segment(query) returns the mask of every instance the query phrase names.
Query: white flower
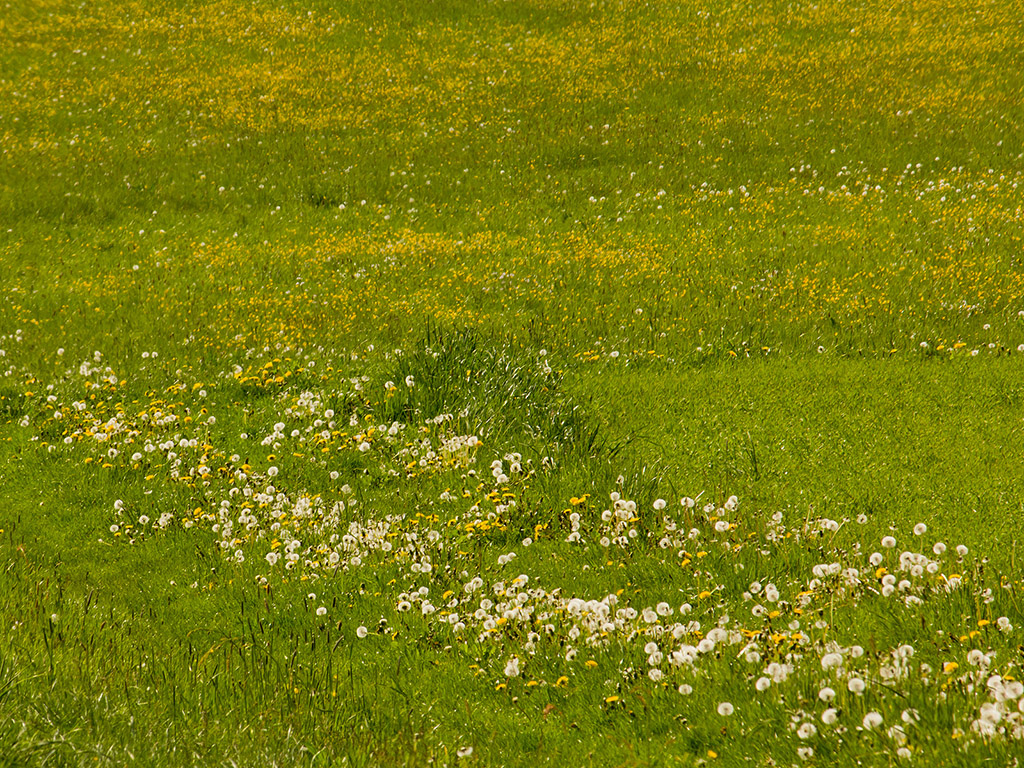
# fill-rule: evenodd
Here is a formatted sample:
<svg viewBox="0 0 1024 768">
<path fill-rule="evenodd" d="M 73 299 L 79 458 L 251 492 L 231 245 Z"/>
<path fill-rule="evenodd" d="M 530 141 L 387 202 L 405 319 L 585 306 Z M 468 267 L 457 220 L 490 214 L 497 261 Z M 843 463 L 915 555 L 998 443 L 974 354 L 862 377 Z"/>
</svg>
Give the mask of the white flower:
<svg viewBox="0 0 1024 768">
<path fill-rule="evenodd" d="M 693 692 L 693 688 L 688 684 L 684 684 L 679 685 L 678 692 L 682 695 L 689 695 Z"/>
<path fill-rule="evenodd" d="M 513 656 L 508 661 L 504 669 L 504 675 L 510 678 L 520 676 L 520 670 L 518 658 Z"/>
<path fill-rule="evenodd" d="M 830 687 L 825 687 L 820 690 L 818 695 L 820 700 L 826 703 L 830 702 L 834 699 L 836 694 L 835 690 Z"/>
<path fill-rule="evenodd" d="M 359 626 L 356 630 L 356 634 L 360 639 L 367 637 L 368 631 L 365 626 Z"/>
<path fill-rule="evenodd" d="M 866 730 L 871 730 L 882 725 L 883 721 L 883 718 L 881 714 L 875 711 L 869 711 L 864 717 L 862 722 L 863 726 Z"/>
<path fill-rule="evenodd" d="M 922 536 L 923 534 L 927 532 L 927 525 L 923 523 L 919 523 L 913 528 L 914 535 L 918 536 Z"/>
<path fill-rule="evenodd" d="M 890 549 L 896 547 L 896 541 L 894 537 L 890 536 L 887 536 L 883 538 L 881 543 L 883 548 L 887 548 Z"/>
<path fill-rule="evenodd" d="M 316 610 L 316 615 L 318 616 L 322 616 L 326 615 L 327 611 L 327 607 L 321 606 Z"/>
<path fill-rule="evenodd" d="M 861 678 L 853 677 L 848 681 L 847 688 L 851 693 L 860 694 L 865 690 L 866 686 L 865 682 Z"/>
<path fill-rule="evenodd" d="M 809 722 L 804 722 L 797 731 L 798 738 L 805 740 L 814 736 L 817 732 L 817 730 L 813 723 Z"/>
<path fill-rule="evenodd" d="M 413 375 L 408 375 L 405 379 L 405 385 L 409 388 L 413 388 L 415 384 L 415 380 Z"/>
<path fill-rule="evenodd" d="M 832 725 L 838 720 L 838 711 L 834 708 L 828 708 L 821 715 L 822 722 L 827 725 Z"/>
<path fill-rule="evenodd" d="M 267 473 L 268 477 L 274 477 L 278 475 L 279 471 L 276 466 L 272 466 L 268 468 Z"/>
<path fill-rule="evenodd" d="M 821 659 L 821 665 L 823 670 L 827 670 L 833 667 L 838 667 L 842 665 L 843 659 L 841 654 L 833 652 L 824 655 Z"/>
<path fill-rule="evenodd" d="M 771 679 L 762 676 L 755 682 L 755 687 L 758 692 L 762 692 L 771 686 Z"/>
<path fill-rule="evenodd" d="M 989 659 L 987 655 L 978 649 L 974 649 L 967 655 L 967 661 L 973 666 L 978 666 L 987 667 L 989 664 Z"/>
<path fill-rule="evenodd" d="M 730 716 L 734 713 L 734 708 L 732 704 L 728 702 L 722 702 L 717 706 L 717 711 L 719 715 L 725 717 Z"/>
</svg>

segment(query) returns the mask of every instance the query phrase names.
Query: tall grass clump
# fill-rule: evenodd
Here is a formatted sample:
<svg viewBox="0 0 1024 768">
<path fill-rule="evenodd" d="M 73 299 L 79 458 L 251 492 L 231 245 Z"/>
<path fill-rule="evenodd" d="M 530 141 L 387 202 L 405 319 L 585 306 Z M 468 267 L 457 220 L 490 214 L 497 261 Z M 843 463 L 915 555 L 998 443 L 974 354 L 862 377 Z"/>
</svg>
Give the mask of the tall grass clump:
<svg viewBox="0 0 1024 768">
<path fill-rule="evenodd" d="M 531 446 L 543 446 L 559 458 L 596 459 L 603 446 L 601 430 L 582 402 L 563 388 L 564 372 L 553 367 L 546 350 L 530 348 L 508 337 L 486 335 L 471 329 L 457 329 L 432 326 L 409 350 L 395 353 L 390 365 L 374 380 L 375 391 L 384 393 L 377 407 L 383 420 L 413 422 L 447 416 L 456 418 L 467 430 L 494 444 L 506 444 L 524 440 Z"/>
</svg>

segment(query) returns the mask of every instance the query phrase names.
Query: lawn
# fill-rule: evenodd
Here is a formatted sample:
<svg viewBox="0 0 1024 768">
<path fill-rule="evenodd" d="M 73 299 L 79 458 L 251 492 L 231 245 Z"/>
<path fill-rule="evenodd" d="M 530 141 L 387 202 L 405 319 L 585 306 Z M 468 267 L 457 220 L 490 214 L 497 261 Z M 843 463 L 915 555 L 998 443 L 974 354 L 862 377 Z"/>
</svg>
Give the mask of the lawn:
<svg viewBox="0 0 1024 768">
<path fill-rule="evenodd" d="M 392 2 L 12 0 L 0 23 L 0 766 L 683 765 L 1011 765 L 1024 748 L 1024 472 L 1024 78 L 1024 16 L 1013 2 L 632 3 L 555 0 Z"/>
</svg>

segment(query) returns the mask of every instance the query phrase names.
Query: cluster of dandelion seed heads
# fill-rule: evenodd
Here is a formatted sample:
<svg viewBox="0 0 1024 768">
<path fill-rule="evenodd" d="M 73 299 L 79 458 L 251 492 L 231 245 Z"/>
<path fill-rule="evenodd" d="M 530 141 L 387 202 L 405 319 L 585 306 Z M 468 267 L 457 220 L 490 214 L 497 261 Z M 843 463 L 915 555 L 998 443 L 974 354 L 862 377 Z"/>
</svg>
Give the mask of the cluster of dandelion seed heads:
<svg viewBox="0 0 1024 768">
<path fill-rule="evenodd" d="M 337 413 L 325 403 L 362 390 L 364 377 L 350 378 L 346 393 L 307 389 L 277 398 L 280 418 L 263 431 L 238 434 L 234 452 L 214 445 L 217 420 L 207 387 L 181 385 L 134 408 L 89 394 L 116 391 L 120 379 L 96 354 L 49 394 L 34 423 L 59 423 L 65 434 L 47 449 L 74 452 L 100 471 L 118 468 L 145 474 L 140 500 L 113 499 L 109 530 L 116 541 L 138 544 L 172 529 L 210 531 L 223 562 L 248 571 L 259 588 L 294 577 L 322 585 L 307 600 L 317 620 L 340 619 L 327 607 L 333 576 L 385 568 L 393 575 L 382 605 L 442 644 L 490 662 L 476 666 L 500 686 L 557 668 L 560 687 L 598 667 L 612 667 L 606 705 L 620 702 L 625 685 L 643 684 L 686 697 L 714 693 L 723 678 L 765 701 L 785 702 L 810 683 L 819 695 L 791 719 L 799 757 L 811 758 L 820 745 L 858 731 L 881 732 L 901 754 L 912 748 L 918 715 L 901 704 L 905 689 L 932 689 L 940 700 L 961 695 L 974 713 L 957 728 L 962 739 L 1024 739 L 1024 700 L 1011 655 L 994 639 L 1017 632 L 1008 616 L 994 616 L 963 632 L 950 624 L 961 650 L 939 661 L 923 661 L 913 643 L 899 641 L 867 651 L 829 618 L 838 607 L 915 617 L 931 605 L 943 606 L 963 592 L 981 607 L 995 603 L 997 589 L 983 581 L 967 547 L 930 539 L 926 523 L 870 541 L 834 543 L 844 532 L 851 535 L 869 521 L 808 516 L 792 527 L 778 510 L 757 523 L 734 495 L 718 503 L 697 497 L 630 499 L 619 482 L 601 504 L 590 494 L 570 498 L 561 516 L 497 552 L 487 543 L 521 516 L 521 492 L 536 472 L 558 471 L 548 456 L 536 466 L 516 450 L 500 451 L 488 463 L 480 437 L 457 431 L 460 420 L 446 413 L 417 423 L 380 422 L 356 406 Z M 538 538 L 591 560 L 585 568 L 614 567 L 636 560 L 676 569 L 680 577 L 675 599 L 649 600 L 623 589 L 596 595 L 578 587 L 551 586 L 519 564 Z M 344 457 L 370 463 L 394 482 L 413 485 L 452 479 L 462 486 L 441 491 L 433 514 L 397 512 L 361 501 L 347 480 Z M 300 457 L 335 485 L 330 496 L 305 490 L 294 469 L 269 460 L 278 454 Z M 160 481 L 190 489 L 196 506 L 168 508 L 146 500 Z M 784 573 L 772 568 L 773 559 L 802 546 L 818 553 L 818 561 Z M 359 640 L 396 631 L 383 616 L 375 629 L 356 627 Z M 240 457 L 253 444 L 268 453 L 260 470 Z M 744 717 L 742 707 L 723 700 L 714 705 L 720 717 Z M 480 459 L 490 472 L 474 470 Z"/>
</svg>

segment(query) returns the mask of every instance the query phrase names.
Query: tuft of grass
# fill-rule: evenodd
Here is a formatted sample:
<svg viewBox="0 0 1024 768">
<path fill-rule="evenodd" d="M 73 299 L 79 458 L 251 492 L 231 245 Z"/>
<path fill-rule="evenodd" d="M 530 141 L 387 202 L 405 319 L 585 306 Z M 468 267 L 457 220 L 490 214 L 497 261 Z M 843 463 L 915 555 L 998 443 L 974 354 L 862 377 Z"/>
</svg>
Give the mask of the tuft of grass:
<svg viewBox="0 0 1024 768">
<path fill-rule="evenodd" d="M 582 401 L 568 393 L 563 383 L 564 372 L 554 368 L 547 356 L 508 337 L 488 337 L 475 330 L 431 327 L 409 351 L 403 352 L 373 381 L 373 392 L 385 394 L 376 406 L 377 413 L 385 422 L 398 421 L 414 423 L 448 415 L 490 443 L 512 445 L 518 442 L 542 446 L 560 459 L 599 459 L 605 442 Z"/>
</svg>

